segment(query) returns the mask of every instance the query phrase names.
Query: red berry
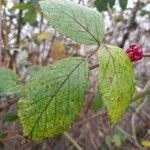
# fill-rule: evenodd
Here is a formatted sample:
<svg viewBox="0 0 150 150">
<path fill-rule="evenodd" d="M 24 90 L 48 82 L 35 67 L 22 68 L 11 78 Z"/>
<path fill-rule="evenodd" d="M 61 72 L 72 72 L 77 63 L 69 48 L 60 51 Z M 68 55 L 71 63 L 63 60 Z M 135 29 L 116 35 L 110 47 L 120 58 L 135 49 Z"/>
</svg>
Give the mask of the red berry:
<svg viewBox="0 0 150 150">
<path fill-rule="evenodd" d="M 126 51 L 126 52 L 131 60 L 132 61 L 137 61 L 142 59 L 143 57 L 143 51 L 141 45 L 137 43 L 132 43 L 134 44 L 131 44 L 127 50 Z"/>
</svg>

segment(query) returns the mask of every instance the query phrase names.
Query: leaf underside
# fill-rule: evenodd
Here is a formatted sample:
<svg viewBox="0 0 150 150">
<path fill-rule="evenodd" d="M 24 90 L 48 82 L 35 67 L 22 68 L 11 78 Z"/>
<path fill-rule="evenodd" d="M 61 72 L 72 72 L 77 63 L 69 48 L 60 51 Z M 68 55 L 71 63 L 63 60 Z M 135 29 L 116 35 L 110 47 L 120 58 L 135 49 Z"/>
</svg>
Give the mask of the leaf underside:
<svg viewBox="0 0 150 150">
<path fill-rule="evenodd" d="M 19 106 L 18 113 L 23 129 L 24 135 L 35 141 L 41 141 L 43 138 L 56 136 L 56 135 L 60 134 L 70 127 L 73 122 L 78 114 L 81 110 L 84 100 L 84 96 L 85 96 L 88 79 L 88 64 L 83 59 L 76 57 L 78 58 L 70 58 L 58 61 L 51 66 L 45 67 L 35 75 L 35 73 L 30 81 L 26 84 L 22 92 L 24 96 L 19 100 Z"/>
<path fill-rule="evenodd" d="M 16 94 L 20 91 L 21 86 L 19 78 L 13 71 L 7 68 L 2 68 L 4 67 L 0 68 L 0 96 L 7 96 L 11 95 Z"/>
<path fill-rule="evenodd" d="M 104 35 L 104 23 L 102 15 L 96 10 L 85 7 L 75 3 L 68 0 L 44 0 L 39 2 L 41 8 L 43 13 L 51 25 L 57 30 L 61 33 L 76 41 L 81 43 L 94 45 L 97 44 L 101 43 L 102 40 Z"/>
<path fill-rule="evenodd" d="M 103 101 L 107 108 L 108 113 L 111 119 L 112 124 L 115 124 L 121 116 L 124 111 L 131 101 L 134 93 L 134 73 L 133 66 L 127 55 L 124 50 L 121 49 L 117 47 L 110 46 L 102 47 L 104 48 L 100 48 L 98 53 L 100 65 L 99 84 L 99 89 L 102 96 Z"/>
</svg>

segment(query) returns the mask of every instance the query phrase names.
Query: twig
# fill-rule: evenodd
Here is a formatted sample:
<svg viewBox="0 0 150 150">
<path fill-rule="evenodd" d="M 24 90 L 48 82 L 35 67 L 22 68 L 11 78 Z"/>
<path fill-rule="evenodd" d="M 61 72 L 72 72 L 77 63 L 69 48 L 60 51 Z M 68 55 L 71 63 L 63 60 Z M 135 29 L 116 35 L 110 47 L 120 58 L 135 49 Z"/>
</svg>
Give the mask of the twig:
<svg viewBox="0 0 150 150">
<path fill-rule="evenodd" d="M 98 47 L 89 55 L 86 57 L 89 59 L 98 51 L 101 46 L 101 45 L 102 44 L 98 45 Z"/>
<path fill-rule="evenodd" d="M 99 67 L 99 64 L 95 64 L 89 67 L 90 71 L 91 70 L 95 69 Z"/>
<path fill-rule="evenodd" d="M 22 10 L 19 10 L 19 16 L 18 23 L 18 27 L 17 40 L 16 44 L 19 45 L 20 45 L 21 32 L 22 24 Z M 21 1 L 18 3 L 23 3 L 23 0 L 19 0 Z"/>
<path fill-rule="evenodd" d="M 138 113 L 143 106 L 144 104 L 144 100 L 143 103 L 140 104 L 136 110 L 136 114 L 135 112 L 132 116 L 131 122 L 132 124 L 132 130 L 135 143 L 139 148 L 139 149 L 143 150 L 143 149 L 139 143 L 137 138 L 136 133 L 135 122 L 137 113 Z"/>
<path fill-rule="evenodd" d="M 0 112 L 1 112 L 9 108 L 9 107 L 17 102 L 16 100 L 12 101 L 9 102 L 9 100 L 6 105 L 2 107 L 0 107 Z"/>
<path fill-rule="evenodd" d="M 146 53 L 142 56 L 145 57 L 150 57 L 150 53 Z"/>
<path fill-rule="evenodd" d="M 119 47 L 123 48 L 125 43 L 129 36 L 130 32 L 130 30 L 134 27 L 135 23 L 135 21 L 136 15 L 139 9 L 140 4 L 140 0 L 138 0 L 135 7 L 132 12 L 131 14 L 132 14 L 131 18 L 130 18 L 128 27 L 126 32 L 123 36 L 122 41 Z"/>
<path fill-rule="evenodd" d="M 92 70 L 99 67 L 99 64 L 96 64 L 92 65 L 88 68 L 90 68 L 90 70 Z M 142 56 L 146 57 L 150 57 L 150 53 L 146 53 Z M 141 96 L 146 94 L 144 93 L 142 93 L 136 96 L 140 97 L 138 98 L 142 97 L 144 96 Z M 134 99 L 139 99 L 135 97 L 133 100 L 134 102 Z M 150 92 L 150 91 L 149 90 L 149 92 Z"/>
<path fill-rule="evenodd" d="M 133 101 L 135 101 L 142 97 L 146 96 L 146 95 L 150 94 L 150 80 L 149 80 L 144 88 L 142 92 L 138 93 L 132 100 Z"/>
<path fill-rule="evenodd" d="M 86 123 L 92 120 L 97 118 L 98 117 L 103 115 L 105 113 L 103 112 L 99 112 L 96 114 L 92 115 L 92 116 L 87 118 L 82 121 L 78 122 L 74 125 L 74 127 L 78 127 L 81 126 Z"/>
<path fill-rule="evenodd" d="M 83 150 L 83 149 L 71 136 L 66 132 L 63 133 L 68 140 L 74 145 L 74 148 L 75 146 L 77 150 Z"/>
</svg>

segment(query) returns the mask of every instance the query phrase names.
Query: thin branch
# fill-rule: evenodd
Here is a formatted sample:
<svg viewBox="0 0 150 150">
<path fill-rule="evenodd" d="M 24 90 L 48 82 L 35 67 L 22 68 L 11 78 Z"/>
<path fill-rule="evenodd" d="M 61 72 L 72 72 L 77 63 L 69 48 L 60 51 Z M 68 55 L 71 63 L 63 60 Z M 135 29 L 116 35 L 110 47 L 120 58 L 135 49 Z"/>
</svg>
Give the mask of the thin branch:
<svg viewBox="0 0 150 150">
<path fill-rule="evenodd" d="M 150 53 L 146 53 L 142 56 L 145 57 L 150 57 Z"/>
<path fill-rule="evenodd" d="M 66 132 L 63 133 L 68 140 L 72 143 L 77 150 L 83 150 L 83 149 L 71 136 Z"/>
<path fill-rule="evenodd" d="M 95 64 L 89 67 L 90 71 L 91 70 L 95 69 L 99 67 L 99 64 Z"/>
<path fill-rule="evenodd" d="M 144 150 L 143 149 L 139 142 L 138 141 L 136 133 L 136 124 L 135 123 L 137 114 L 138 114 L 145 103 L 147 101 L 143 101 L 138 107 L 136 110 L 136 114 L 135 112 L 132 116 L 131 122 L 132 124 L 132 130 L 135 143 L 138 147 L 140 150 Z"/>
<path fill-rule="evenodd" d="M 81 126 L 86 123 L 94 119 L 96 119 L 96 118 L 105 114 L 104 112 L 99 112 L 87 118 L 82 121 L 77 122 L 74 126 L 74 127 L 78 127 Z"/>
<path fill-rule="evenodd" d="M 18 27 L 17 40 L 16 44 L 19 45 L 20 45 L 21 34 L 22 22 L 22 10 L 19 10 L 19 16 L 18 23 Z M 18 3 L 23 3 L 23 0 L 19 0 L 21 1 Z"/>
<path fill-rule="evenodd" d="M 135 21 L 136 15 L 139 9 L 140 4 L 140 0 L 138 0 L 136 4 L 136 5 L 131 13 L 132 15 L 129 21 L 129 25 L 128 25 L 126 33 L 123 35 L 122 41 L 120 45 L 118 46 L 122 48 L 123 48 L 125 43 L 128 38 L 130 34 L 130 30 L 133 29 L 136 22 Z"/>
<path fill-rule="evenodd" d="M 6 105 L 2 107 L 0 107 L 0 112 L 1 112 L 7 109 L 18 101 L 15 100 L 13 101 L 8 101 Z"/>
<path fill-rule="evenodd" d="M 90 70 L 92 70 L 99 67 L 99 64 L 96 64 L 92 65 L 88 68 L 90 68 Z M 145 57 L 150 57 L 150 53 L 146 53 L 142 56 Z M 144 94 L 144 95 L 146 94 L 142 93 L 138 96 L 143 97 L 142 95 Z M 96 54 L 96 51 L 95 52 Z"/>
</svg>

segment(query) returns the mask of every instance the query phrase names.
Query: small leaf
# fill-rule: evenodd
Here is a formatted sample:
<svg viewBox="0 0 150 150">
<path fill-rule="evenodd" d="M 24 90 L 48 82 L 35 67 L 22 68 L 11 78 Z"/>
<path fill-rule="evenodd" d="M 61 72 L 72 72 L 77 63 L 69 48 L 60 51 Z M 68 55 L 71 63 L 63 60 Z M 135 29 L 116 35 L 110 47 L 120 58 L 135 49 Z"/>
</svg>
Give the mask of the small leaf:
<svg viewBox="0 0 150 150">
<path fill-rule="evenodd" d="M 32 23 L 36 22 L 37 16 L 37 14 L 35 10 L 32 9 L 27 12 L 25 14 L 24 18 L 25 22 L 27 22 L 31 24 L 34 24 Z"/>
<path fill-rule="evenodd" d="M 18 3 L 14 5 L 12 9 L 15 10 L 17 9 L 22 10 L 26 10 L 33 9 L 33 7 L 31 3 Z"/>
<path fill-rule="evenodd" d="M 99 91 L 97 91 L 92 102 L 92 107 L 95 112 L 98 112 L 103 105 L 103 102 Z"/>
<path fill-rule="evenodd" d="M 150 141 L 142 141 L 142 145 L 145 147 L 150 147 Z"/>
<path fill-rule="evenodd" d="M 123 10 L 125 10 L 127 6 L 128 2 L 128 0 L 119 0 L 120 6 L 122 9 Z"/>
<path fill-rule="evenodd" d="M 55 39 L 53 42 L 51 50 L 51 57 L 58 60 L 59 59 L 61 59 L 65 57 L 65 47 L 64 43 L 60 40 L 59 39 Z"/>
<path fill-rule="evenodd" d="M 0 68 L 0 96 L 6 96 L 16 94 L 20 91 L 21 87 L 20 81 L 18 76 L 11 70 L 7 68 Z"/>
<path fill-rule="evenodd" d="M 59 61 L 57 61 L 54 65 L 46 67 L 32 77 L 29 81 L 24 87 L 22 91 L 22 97 L 19 101 L 18 115 L 22 124 L 23 130 L 24 135 L 30 138 L 35 141 L 41 141 L 43 138 L 56 136 L 56 135 L 60 134 L 70 127 L 73 122 L 80 111 L 83 105 L 86 90 L 88 79 L 88 71 L 89 73 L 88 65 L 86 61 L 82 59 L 77 57 L 78 58 L 70 58 Z"/>
<path fill-rule="evenodd" d="M 134 93 L 134 73 L 133 66 L 129 58 L 125 52 L 125 51 L 117 47 L 109 46 L 103 46 L 105 47 L 99 49 L 98 53 L 100 66 L 99 81 L 99 90 L 102 95 L 102 97 L 103 101 L 107 108 L 107 110 L 112 122 L 112 124 L 115 124 L 121 116 L 131 101 Z"/>
<path fill-rule="evenodd" d="M 113 134 L 112 141 L 117 147 L 119 147 L 121 146 L 121 139 L 119 135 L 115 134 L 114 136 Z"/>
<path fill-rule="evenodd" d="M 18 120 L 17 112 L 15 111 L 16 112 L 12 112 L 5 115 L 4 120 L 6 122 L 12 122 L 16 120 L 17 118 Z"/>
<path fill-rule="evenodd" d="M 96 7 L 98 10 L 98 11 L 102 12 L 100 11 L 104 11 L 108 10 L 108 4 L 111 9 L 114 5 L 115 4 L 115 0 L 96 0 L 94 3 Z"/>
<path fill-rule="evenodd" d="M 86 44 L 98 44 L 102 42 L 104 34 L 104 23 L 102 15 L 97 11 L 93 9 L 88 8 L 75 3 L 68 0 L 42 0 L 44 1 L 39 1 L 43 13 L 51 25 L 57 30 L 66 36 L 78 42 Z"/>
<path fill-rule="evenodd" d="M 40 32 L 42 33 L 35 34 L 34 33 L 33 38 L 39 41 L 48 40 L 46 39 L 50 38 L 51 34 L 50 32 Z"/>
</svg>

